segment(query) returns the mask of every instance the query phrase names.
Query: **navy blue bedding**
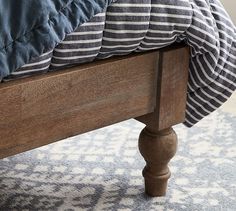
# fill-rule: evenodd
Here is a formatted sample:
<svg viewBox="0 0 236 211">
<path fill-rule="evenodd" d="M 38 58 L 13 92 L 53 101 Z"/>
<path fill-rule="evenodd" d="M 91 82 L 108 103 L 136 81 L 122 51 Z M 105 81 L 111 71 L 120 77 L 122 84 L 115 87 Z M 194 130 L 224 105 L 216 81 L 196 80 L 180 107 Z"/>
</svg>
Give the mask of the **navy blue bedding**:
<svg viewBox="0 0 236 211">
<path fill-rule="evenodd" d="M 47 51 L 54 48 L 59 42 L 65 38 L 65 35 L 75 30 L 78 26 L 92 18 L 96 14 L 104 10 L 112 0 L 88 0 L 84 1 L 80 0 L 0 0 L 0 79 L 10 74 L 14 70 L 15 70 L 31 60 L 31 58 L 38 56 Z"/>
</svg>

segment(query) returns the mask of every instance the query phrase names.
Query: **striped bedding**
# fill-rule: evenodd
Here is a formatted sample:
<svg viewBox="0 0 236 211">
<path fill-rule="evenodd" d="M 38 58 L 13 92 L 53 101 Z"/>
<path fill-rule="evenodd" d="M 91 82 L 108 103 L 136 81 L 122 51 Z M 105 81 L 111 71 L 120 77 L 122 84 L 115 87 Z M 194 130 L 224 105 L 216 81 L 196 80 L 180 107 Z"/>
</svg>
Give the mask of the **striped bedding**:
<svg viewBox="0 0 236 211">
<path fill-rule="evenodd" d="M 236 29 L 219 0 L 116 0 L 103 12 L 96 15 L 89 21 L 83 24 L 70 34 L 52 50 L 47 52 L 20 68 L 4 79 L 6 81 L 30 75 L 48 72 L 68 65 L 79 64 L 93 61 L 96 59 L 104 59 L 116 55 L 124 55 L 134 52 L 141 52 L 149 50 L 162 48 L 176 42 L 184 42 L 191 47 L 191 62 L 190 60 L 187 103 L 185 125 L 190 127 L 215 110 L 225 102 L 235 90 L 236 84 Z"/>
</svg>

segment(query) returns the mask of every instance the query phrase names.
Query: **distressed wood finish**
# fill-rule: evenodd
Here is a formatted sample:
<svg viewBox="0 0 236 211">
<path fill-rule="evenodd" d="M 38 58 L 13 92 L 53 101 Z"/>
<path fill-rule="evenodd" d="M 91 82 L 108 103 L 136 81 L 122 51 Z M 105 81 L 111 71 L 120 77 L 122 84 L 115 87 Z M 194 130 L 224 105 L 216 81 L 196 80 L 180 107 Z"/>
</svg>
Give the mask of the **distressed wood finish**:
<svg viewBox="0 0 236 211">
<path fill-rule="evenodd" d="M 158 61 L 158 51 L 149 53 L 123 57 L 97 62 L 69 69 L 40 76 L 0 84 L 0 158 L 2 158 L 54 142 L 62 139 L 109 125 L 118 122 L 152 112 L 155 106 L 156 86 L 156 69 Z"/>
<path fill-rule="evenodd" d="M 154 112 L 137 118 L 140 121 L 159 131 L 173 126 L 184 121 L 185 117 L 186 98 L 187 88 L 188 75 L 189 59 L 189 48 L 179 45 L 174 48 L 167 48 L 160 51 L 158 67 L 157 87 L 156 106 Z"/>
<path fill-rule="evenodd" d="M 184 121 L 185 115 L 186 98 L 189 60 L 189 52 L 188 48 L 180 47 L 175 49 L 165 49 L 160 52 L 160 58 L 158 68 L 157 89 L 156 106 L 154 112 L 137 118 L 136 119 L 146 124 L 146 126 L 139 136 L 139 148 L 141 153 L 146 161 L 147 164 L 143 171 L 143 175 L 145 179 L 145 190 L 148 195 L 153 196 L 162 196 L 166 194 L 167 182 L 170 176 L 170 171 L 167 164 L 176 152 L 177 146 L 177 137 L 174 131 L 171 127 L 176 124 Z"/>
</svg>

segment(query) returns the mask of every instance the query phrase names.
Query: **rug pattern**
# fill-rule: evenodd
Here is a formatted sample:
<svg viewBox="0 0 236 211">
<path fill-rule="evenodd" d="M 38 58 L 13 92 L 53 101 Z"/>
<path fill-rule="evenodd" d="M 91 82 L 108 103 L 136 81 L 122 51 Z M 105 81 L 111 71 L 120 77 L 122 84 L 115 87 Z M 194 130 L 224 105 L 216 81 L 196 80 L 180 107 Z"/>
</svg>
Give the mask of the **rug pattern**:
<svg viewBox="0 0 236 211">
<path fill-rule="evenodd" d="M 141 171 L 145 163 L 138 152 L 137 141 L 140 132 L 144 125 L 134 120 L 127 121 L 82 135 L 64 140 L 38 149 L 0 160 L 0 211 L 17 210 L 79 210 L 83 211 L 98 210 L 110 211 L 114 210 L 123 211 L 141 210 L 160 211 L 164 210 L 169 211 L 190 211 L 194 210 L 215 211 L 236 211 L 236 120 L 235 116 L 218 111 L 199 123 L 193 129 L 188 129 L 181 125 L 174 127 L 179 137 L 179 148 L 176 156 L 171 162 L 172 177 L 170 181 L 167 196 L 158 198 L 150 198 L 143 194 L 143 180 Z"/>
</svg>

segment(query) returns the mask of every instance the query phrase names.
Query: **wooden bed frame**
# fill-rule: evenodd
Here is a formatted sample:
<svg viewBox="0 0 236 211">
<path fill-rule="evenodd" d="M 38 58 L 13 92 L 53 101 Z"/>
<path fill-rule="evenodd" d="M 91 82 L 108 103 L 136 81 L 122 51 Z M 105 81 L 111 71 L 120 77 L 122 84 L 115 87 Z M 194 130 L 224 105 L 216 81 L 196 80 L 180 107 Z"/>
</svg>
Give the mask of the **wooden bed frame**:
<svg viewBox="0 0 236 211">
<path fill-rule="evenodd" d="M 118 57 L 83 65 L 65 70 L 0 84 L 0 159 L 76 135 L 132 118 L 142 122 L 146 125 L 140 135 L 139 142 L 139 149 L 147 164 L 143 171 L 146 193 L 151 196 L 162 196 L 166 194 L 167 181 L 171 175 L 167 164 L 174 155 L 177 147 L 177 137 L 171 126 L 183 122 L 185 115 L 186 93 L 188 76 L 189 56 L 189 49 L 182 45 L 175 45 L 162 50 L 122 57 Z"/>
</svg>

